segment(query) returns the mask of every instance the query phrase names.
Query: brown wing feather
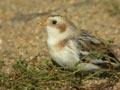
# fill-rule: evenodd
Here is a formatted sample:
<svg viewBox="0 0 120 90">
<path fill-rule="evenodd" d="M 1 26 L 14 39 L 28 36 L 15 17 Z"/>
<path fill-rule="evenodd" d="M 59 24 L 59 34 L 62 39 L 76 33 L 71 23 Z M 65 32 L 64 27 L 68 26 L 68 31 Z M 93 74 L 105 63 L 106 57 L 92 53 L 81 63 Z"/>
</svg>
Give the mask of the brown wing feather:
<svg viewBox="0 0 120 90">
<path fill-rule="evenodd" d="M 118 61 L 116 56 L 112 49 L 111 50 L 110 46 L 107 45 L 101 41 L 93 35 L 92 34 L 87 32 L 88 31 L 83 30 L 82 29 L 77 37 L 74 37 L 74 39 L 77 43 L 77 47 L 78 47 L 80 52 L 83 51 L 81 52 L 86 52 L 91 53 L 89 52 L 95 51 L 98 55 L 99 53 L 104 55 L 106 55 L 102 57 L 103 61 L 104 64 L 104 60 L 106 64 L 106 61 L 105 56 L 106 56 L 110 57 L 112 62 L 116 62 L 112 59 L 114 59 Z M 98 56 L 93 55 L 92 58 L 91 57 L 91 56 L 88 58 L 86 59 L 93 59 L 98 58 Z M 80 53 L 81 56 L 85 56 L 84 53 Z M 95 60 L 92 61 L 97 62 Z M 91 60 L 86 60 L 89 61 Z"/>
<path fill-rule="evenodd" d="M 97 50 L 95 49 L 100 48 L 104 46 L 104 43 L 98 39 L 93 35 L 92 34 L 87 32 L 88 31 L 82 30 L 81 30 L 77 37 L 73 38 L 78 42 L 76 43 L 81 44 L 78 46 L 81 46 L 81 49 L 86 51 Z"/>
</svg>

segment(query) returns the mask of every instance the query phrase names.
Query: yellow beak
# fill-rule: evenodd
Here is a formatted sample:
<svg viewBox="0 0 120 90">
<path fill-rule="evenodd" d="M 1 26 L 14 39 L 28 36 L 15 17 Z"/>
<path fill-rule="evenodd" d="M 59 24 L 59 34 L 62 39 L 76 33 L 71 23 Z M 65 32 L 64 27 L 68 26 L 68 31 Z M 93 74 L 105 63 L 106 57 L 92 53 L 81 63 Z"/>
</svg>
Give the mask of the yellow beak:
<svg viewBox="0 0 120 90">
<path fill-rule="evenodd" d="M 44 20 L 45 21 L 41 21 L 40 24 L 42 26 L 46 26 L 47 24 L 48 23 Z"/>
</svg>

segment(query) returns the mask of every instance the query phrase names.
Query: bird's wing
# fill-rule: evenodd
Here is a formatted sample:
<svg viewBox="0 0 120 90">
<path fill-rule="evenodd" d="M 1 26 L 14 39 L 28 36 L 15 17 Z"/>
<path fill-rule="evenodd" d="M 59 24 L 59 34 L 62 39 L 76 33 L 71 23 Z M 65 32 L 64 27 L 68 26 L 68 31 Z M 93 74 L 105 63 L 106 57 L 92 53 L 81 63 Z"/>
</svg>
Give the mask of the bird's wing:
<svg viewBox="0 0 120 90">
<path fill-rule="evenodd" d="M 109 46 L 104 44 L 103 42 L 98 39 L 93 35 L 92 34 L 87 32 L 88 31 L 82 30 L 81 30 L 77 37 L 73 37 L 72 40 L 75 41 L 76 45 L 76 46 L 79 51 L 80 58 L 82 58 L 82 61 L 87 62 L 91 62 L 95 64 L 103 64 L 103 63 L 105 64 L 109 62 L 109 61 L 116 62 L 115 60 L 117 60 L 117 59 L 114 52 L 110 48 Z"/>
</svg>

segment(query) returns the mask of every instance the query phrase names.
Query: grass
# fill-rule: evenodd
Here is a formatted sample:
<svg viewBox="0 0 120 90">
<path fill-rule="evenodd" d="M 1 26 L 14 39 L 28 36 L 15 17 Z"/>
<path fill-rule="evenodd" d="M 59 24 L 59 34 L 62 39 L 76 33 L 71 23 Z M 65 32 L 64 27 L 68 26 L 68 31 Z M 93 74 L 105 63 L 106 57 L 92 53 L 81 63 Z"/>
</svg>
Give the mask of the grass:
<svg viewBox="0 0 120 90">
<path fill-rule="evenodd" d="M 114 0 L 104 0 L 104 3 L 107 7 L 108 11 L 111 15 L 115 16 L 120 14 L 120 3 L 118 1 Z"/>
<path fill-rule="evenodd" d="M 8 75 L 4 73 L 1 73 L 0 80 L 1 78 L 0 82 L 2 87 L 6 87 L 7 89 L 14 90 L 44 90 L 48 88 L 51 90 L 56 90 L 57 83 L 58 84 L 64 84 L 69 81 L 70 83 L 74 82 L 74 75 L 73 75 L 69 72 L 68 71 L 66 75 L 65 72 L 60 70 L 59 68 L 58 71 L 55 67 L 51 67 L 51 68 L 47 66 L 41 66 L 43 67 L 39 66 L 41 67 L 37 66 L 39 67 L 30 66 L 29 68 L 28 63 L 29 62 L 19 60 L 19 61 L 15 62 L 17 63 L 13 65 L 13 71 Z M 76 78 L 76 80 L 78 79 L 80 78 Z"/>
<path fill-rule="evenodd" d="M 74 73 L 78 71 L 71 71 L 61 70 L 61 68 L 59 67 L 54 66 L 49 60 L 49 62 L 45 60 L 44 60 L 46 64 L 43 64 L 43 63 L 36 66 L 35 65 L 29 66 L 30 61 L 29 63 L 28 61 L 19 59 L 16 63 L 12 65 L 13 71 L 9 74 L 1 72 L 0 73 L 0 84 L 1 90 L 4 88 L 11 90 L 44 90 L 48 89 L 49 90 L 67 90 L 65 89 L 72 90 L 91 90 L 91 88 L 89 87 L 84 87 L 84 82 L 86 82 L 88 80 L 93 80 L 104 79 L 106 75 L 110 74 L 110 77 L 108 81 L 111 80 L 112 80 L 112 85 L 119 81 L 120 79 L 120 72 L 113 71 L 110 72 L 106 71 L 108 72 L 99 71 L 95 73 L 87 74 L 87 75 L 83 73 L 79 74 L 76 74 Z M 2 61 L 0 61 L 0 66 L 4 66 L 4 65 Z M 100 76 L 101 74 L 102 76 L 102 77 Z M 110 87 L 109 85 L 108 87 Z M 96 90 L 95 88 L 94 90 Z"/>
</svg>

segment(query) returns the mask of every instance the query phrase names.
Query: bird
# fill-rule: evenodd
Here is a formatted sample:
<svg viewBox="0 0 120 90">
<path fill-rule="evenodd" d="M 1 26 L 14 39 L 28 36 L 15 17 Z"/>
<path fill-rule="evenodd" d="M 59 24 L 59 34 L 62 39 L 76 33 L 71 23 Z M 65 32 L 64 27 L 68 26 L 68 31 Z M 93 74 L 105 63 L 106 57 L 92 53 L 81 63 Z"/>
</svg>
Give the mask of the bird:
<svg viewBox="0 0 120 90">
<path fill-rule="evenodd" d="M 81 68 L 83 72 L 88 72 L 88 71 L 92 72 L 106 68 L 113 67 L 118 67 L 120 62 L 116 56 L 114 51 L 110 48 L 110 46 L 106 44 L 101 40 L 91 33 L 85 30 L 77 28 L 70 20 L 68 17 L 60 15 L 51 15 L 46 18 L 46 19 L 41 21 L 40 24 L 41 26 L 45 27 L 45 29 L 47 33 L 47 45 L 49 53 L 53 61 L 58 65 L 65 68 L 65 69 L 72 70 Z"/>
</svg>

